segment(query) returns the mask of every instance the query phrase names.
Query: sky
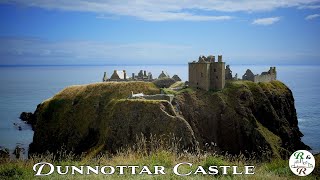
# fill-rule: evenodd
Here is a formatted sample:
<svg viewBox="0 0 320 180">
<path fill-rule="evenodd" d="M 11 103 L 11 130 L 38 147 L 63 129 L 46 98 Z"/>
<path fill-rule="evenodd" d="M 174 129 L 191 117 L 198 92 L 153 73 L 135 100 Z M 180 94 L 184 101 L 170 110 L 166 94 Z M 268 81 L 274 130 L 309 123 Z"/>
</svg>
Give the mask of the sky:
<svg viewBox="0 0 320 180">
<path fill-rule="evenodd" d="M 112 1 L 103 0 L 0 0 L 0 65 L 89 65 L 110 64 L 114 65 L 131 64 L 185 64 L 190 61 L 195 60 L 201 55 L 223 55 L 223 60 L 231 64 L 263 64 L 267 65 L 290 64 L 315 64 L 320 65 L 320 0 L 183 0 L 116 0 Z"/>
</svg>

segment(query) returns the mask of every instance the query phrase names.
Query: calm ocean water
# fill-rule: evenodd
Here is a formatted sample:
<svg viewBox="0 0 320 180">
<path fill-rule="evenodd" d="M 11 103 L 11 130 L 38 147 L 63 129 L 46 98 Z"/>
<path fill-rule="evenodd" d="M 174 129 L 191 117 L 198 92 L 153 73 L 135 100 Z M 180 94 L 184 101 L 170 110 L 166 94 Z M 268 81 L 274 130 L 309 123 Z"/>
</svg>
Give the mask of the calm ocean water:
<svg viewBox="0 0 320 180">
<path fill-rule="evenodd" d="M 132 72 L 137 73 L 141 69 L 151 71 L 154 77 L 158 76 L 162 70 L 166 71 L 171 75 L 178 74 L 182 80 L 188 80 L 188 69 L 187 65 L 156 65 L 151 66 L 53 66 L 39 67 L 35 66 L 27 67 L 0 67 L 0 81 L 1 85 L 0 90 L 0 146 L 9 148 L 12 151 L 18 144 L 27 150 L 29 143 L 32 143 L 33 132 L 29 126 L 22 123 L 19 119 L 20 113 L 24 111 L 33 112 L 38 104 L 61 90 L 66 86 L 78 84 L 85 84 L 102 81 L 103 71 L 106 71 L 109 77 L 115 68 L 119 70 L 125 69 L 130 77 Z M 316 152 L 320 152 L 320 123 L 319 119 L 320 115 L 320 81 L 317 79 L 320 66 L 277 66 L 278 75 L 278 79 L 290 87 L 294 94 L 300 129 L 305 136 L 301 139 Z M 253 66 L 231 65 L 232 74 L 238 73 L 238 77 L 242 76 L 248 67 L 256 74 L 269 69 L 269 66 Z M 14 123 L 19 124 L 22 128 L 21 132 Z"/>
</svg>

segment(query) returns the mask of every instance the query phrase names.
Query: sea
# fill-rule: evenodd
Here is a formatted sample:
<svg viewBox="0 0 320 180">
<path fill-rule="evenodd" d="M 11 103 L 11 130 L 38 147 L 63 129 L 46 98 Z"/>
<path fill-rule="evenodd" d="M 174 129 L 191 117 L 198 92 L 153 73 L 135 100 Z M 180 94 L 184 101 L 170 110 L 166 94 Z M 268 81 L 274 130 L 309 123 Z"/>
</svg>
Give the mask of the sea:
<svg viewBox="0 0 320 180">
<path fill-rule="evenodd" d="M 114 70 L 126 70 L 129 77 L 133 73 L 137 74 L 141 70 L 145 70 L 152 73 L 153 77 L 157 77 L 163 70 L 172 76 L 176 74 L 185 82 L 188 78 L 188 65 L 100 65 L 98 66 L 88 65 L 86 66 L 0 66 L 0 147 L 9 148 L 11 154 L 17 145 L 25 149 L 24 157 L 27 157 L 28 146 L 32 142 L 33 136 L 33 132 L 30 126 L 26 124 L 19 119 L 21 112 L 34 112 L 38 104 L 47 99 L 53 96 L 67 86 L 93 83 L 102 81 L 104 71 L 110 77 Z M 288 86 L 292 90 L 295 100 L 295 105 L 297 112 L 300 131 L 304 134 L 302 141 L 311 147 L 313 152 L 320 152 L 320 82 L 318 74 L 320 69 L 320 66 L 294 65 L 282 65 L 277 67 L 277 78 Z M 230 65 L 230 66 L 234 76 L 237 72 L 239 79 L 244 74 L 247 69 L 251 69 L 255 75 L 269 69 L 269 66 L 261 65 Z"/>
</svg>

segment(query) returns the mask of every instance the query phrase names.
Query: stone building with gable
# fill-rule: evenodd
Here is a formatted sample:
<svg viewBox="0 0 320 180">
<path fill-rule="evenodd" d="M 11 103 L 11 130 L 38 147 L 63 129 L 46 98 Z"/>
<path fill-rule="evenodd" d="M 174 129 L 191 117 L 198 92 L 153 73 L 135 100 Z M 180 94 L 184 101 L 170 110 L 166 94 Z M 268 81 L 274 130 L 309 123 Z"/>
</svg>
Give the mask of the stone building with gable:
<svg viewBox="0 0 320 180">
<path fill-rule="evenodd" d="M 127 77 L 126 70 L 118 71 L 120 70 L 114 70 L 114 71 L 109 80 L 112 81 L 126 81 L 127 79 Z"/>
<path fill-rule="evenodd" d="M 169 73 L 167 73 L 163 71 L 162 71 L 158 77 L 158 79 L 166 78 L 170 78 L 171 77 L 167 74 Z"/>
</svg>

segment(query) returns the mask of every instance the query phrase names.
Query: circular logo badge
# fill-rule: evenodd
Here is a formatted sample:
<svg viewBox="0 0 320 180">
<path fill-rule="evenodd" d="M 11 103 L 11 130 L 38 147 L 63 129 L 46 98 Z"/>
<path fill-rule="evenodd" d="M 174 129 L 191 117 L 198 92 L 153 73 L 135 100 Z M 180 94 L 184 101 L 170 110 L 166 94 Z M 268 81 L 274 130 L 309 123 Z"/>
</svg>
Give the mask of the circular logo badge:
<svg viewBox="0 0 320 180">
<path fill-rule="evenodd" d="M 314 170 L 315 166 L 315 159 L 313 155 L 308 151 L 304 150 L 298 150 L 292 154 L 289 160 L 289 166 L 292 172 L 295 174 L 299 176 L 306 176 L 308 175 Z"/>
</svg>

